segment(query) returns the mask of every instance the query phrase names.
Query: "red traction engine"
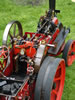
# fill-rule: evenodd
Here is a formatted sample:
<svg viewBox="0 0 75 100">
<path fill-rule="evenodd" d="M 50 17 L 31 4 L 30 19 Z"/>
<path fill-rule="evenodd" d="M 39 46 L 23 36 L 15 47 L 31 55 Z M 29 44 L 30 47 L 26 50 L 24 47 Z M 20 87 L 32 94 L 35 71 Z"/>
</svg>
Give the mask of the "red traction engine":
<svg viewBox="0 0 75 100">
<path fill-rule="evenodd" d="M 39 24 L 38 22 L 37 32 L 35 33 L 29 32 L 25 32 L 24 36 L 23 34 L 22 27 L 19 21 L 13 21 L 7 24 L 3 36 L 2 46 L 0 46 L 0 100 L 61 100 L 63 90 L 64 86 L 65 76 L 65 66 L 71 66 L 75 59 L 75 40 L 68 40 L 67 44 L 66 42 L 65 44 L 65 39 L 70 31 L 70 29 L 63 26 L 61 22 L 57 19 L 56 14 L 57 12 L 58 14 L 59 10 L 55 10 L 55 0 L 50 0 L 50 8 L 48 12 L 46 12 L 45 16 L 40 17 Z M 57 58 L 56 56 L 60 55 L 62 52 L 62 58 Z"/>
</svg>

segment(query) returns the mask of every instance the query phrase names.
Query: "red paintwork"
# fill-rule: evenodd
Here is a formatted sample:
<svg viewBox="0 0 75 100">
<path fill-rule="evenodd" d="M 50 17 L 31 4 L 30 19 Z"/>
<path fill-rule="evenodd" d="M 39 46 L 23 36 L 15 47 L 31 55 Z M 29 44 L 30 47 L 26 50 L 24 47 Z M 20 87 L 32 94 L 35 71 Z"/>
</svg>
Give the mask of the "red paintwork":
<svg viewBox="0 0 75 100">
<path fill-rule="evenodd" d="M 25 51 L 27 56 L 31 57 L 31 58 L 35 56 L 36 52 L 36 50 L 37 49 L 33 48 L 34 44 L 35 43 L 27 41 L 25 44 L 21 45 L 14 45 L 14 55 L 15 55 L 19 54 L 21 49 L 23 48 L 27 51 Z M 27 48 L 27 49 L 26 50 L 26 48 Z"/>
<path fill-rule="evenodd" d="M 53 42 L 56 38 L 59 33 L 59 30 L 58 27 L 52 37 L 52 41 L 51 39 L 50 44 L 54 43 Z"/>
<path fill-rule="evenodd" d="M 27 41 L 22 45 L 15 45 L 13 46 L 13 50 L 10 51 L 10 59 L 11 63 L 10 64 L 4 73 L 6 76 L 10 76 L 13 71 L 13 67 L 16 67 L 14 66 L 13 65 L 14 61 L 13 60 L 13 55 L 15 55 L 19 54 L 21 49 L 24 48 L 25 48 L 26 52 L 25 50 L 27 56 L 32 57 L 30 58 L 34 58 L 36 53 L 36 49 L 34 47 L 34 43 L 32 39 L 32 42 Z M 24 85 L 22 89 L 20 90 L 15 98 L 15 100 L 22 100 L 26 97 L 24 96 L 28 96 L 28 98 L 31 94 L 31 96 L 29 100 L 34 100 L 34 95 L 35 83 L 35 79 L 31 85 L 28 84 L 28 80 L 27 80 Z M 51 40 L 50 41 L 51 34 L 50 36 L 46 36 L 43 34 L 37 34 L 36 37 L 40 37 L 40 36 L 42 37 L 38 40 L 39 44 L 41 40 L 45 40 L 47 44 L 48 43 L 52 44 L 55 39 L 59 33 L 59 29 L 57 28 L 53 35 Z M 27 33 L 28 35 L 29 33 L 31 38 L 35 33 L 26 32 L 24 37 L 28 36 L 27 35 Z M 4 97 L 2 97 L 1 100 L 4 100 Z M 26 48 L 29 47 L 30 46 L 30 48 Z M 48 51 L 48 48 L 47 49 Z M 47 51 L 46 52 L 47 54 Z"/>
<path fill-rule="evenodd" d="M 65 75 L 65 61 L 63 60 L 62 59 L 58 66 L 54 79 L 54 83 L 56 84 L 56 88 L 52 89 L 51 96 L 50 100 L 61 100 L 62 92 L 64 87 Z"/>
<path fill-rule="evenodd" d="M 44 39 L 46 42 L 47 44 L 49 42 L 51 45 L 56 38 L 59 33 L 59 29 L 57 28 L 53 34 L 51 41 L 49 35 L 47 36 L 46 36 L 43 34 L 38 33 L 40 34 L 36 34 L 37 37 L 41 36 L 43 37 L 38 40 L 40 41 Z M 26 32 L 25 34 L 27 38 L 27 34 L 30 34 L 31 38 L 35 33 Z M 49 41 L 50 39 L 50 43 Z M 50 35 L 50 36 L 51 36 L 52 35 Z"/>
<path fill-rule="evenodd" d="M 7 57 L 6 53 L 9 51 L 4 51 L 4 49 L 0 50 L 1 55 L 0 53 L 0 58 L 4 56 L 4 58 L 8 58 Z"/>
<path fill-rule="evenodd" d="M 11 50 L 10 55 L 10 63 L 7 69 L 5 70 L 4 75 L 9 76 L 13 71 L 13 50 Z M 0 64 L 2 67 L 4 69 L 6 65 L 7 61 L 5 59 L 2 64 L 2 62 L 0 62 Z M 2 71 L 1 68 L 0 71 Z"/>
<path fill-rule="evenodd" d="M 75 41 L 73 41 L 70 46 L 69 49 L 67 57 L 67 65 L 70 66 L 71 66 L 75 59 Z M 74 53 L 74 55 L 71 54 Z"/>
<path fill-rule="evenodd" d="M 16 45 L 14 44 L 13 48 L 10 52 L 10 64 L 7 69 L 6 69 L 4 73 L 6 76 L 10 76 L 13 71 L 14 67 L 16 67 L 14 63 L 15 63 L 13 59 L 14 55 L 16 55 L 20 53 L 20 50 L 24 48 L 25 50 L 26 55 L 31 58 L 34 59 L 34 58 L 36 54 L 36 49 L 34 47 L 34 40 L 33 38 L 31 42 L 29 41 L 24 42 L 24 44 L 22 45 Z M 51 100 L 55 100 L 56 99 L 54 99 L 56 94 L 57 98 L 58 98 L 57 100 L 60 100 L 62 92 L 61 91 L 62 88 L 63 90 L 64 81 L 62 77 L 65 77 L 65 64 L 64 61 L 60 62 L 61 66 L 58 66 L 58 68 L 55 76 L 54 81 L 59 79 L 60 80 L 56 82 L 57 87 L 55 88 L 57 89 L 52 91 L 51 96 Z M 26 96 L 29 97 L 29 100 L 34 100 L 34 93 L 35 85 L 36 81 L 34 79 L 32 83 L 33 84 L 28 84 L 28 80 L 25 81 L 27 82 L 25 82 L 23 87 L 18 93 L 16 97 L 12 98 L 12 100 L 23 100 Z M 54 41 L 59 34 L 60 30 L 57 28 L 54 33 L 51 34 L 53 35 L 47 35 L 47 36 L 45 35 L 40 33 L 35 35 L 36 37 L 40 37 L 41 35 L 41 38 L 36 41 L 39 43 L 41 42 L 39 41 L 45 40 L 45 42 L 49 44 L 53 44 L 54 42 Z M 27 35 L 31 34 L 30 35 L 30 39 L 35 33 L 30 32 L 26 32 L 24 36 L 23 35 L 24 40 L 26 39 Z M 63 50 L 65 44 L 63 42 L 63 44 L 60 49 L 56 56 L 60 54 Z M 52 20 L 55 25 L 56 25 L 58 24 L 58 20 L 55 16 L 53 20 Z M 64 74 L 63 75 L 61 71 L 60 73 L 60 68 L 62 72 L 62 68 L 64 70 Z M 47 50 L 51 47 L 47 47 L 46 49 L 45 56 L 47 52 Z M 61 72 L 61 79 L 60 77 L 56 78 L 57 75 L 58 77 Z M 5 97 L 1 97 L 1 100 L 5 100 Z M 58 91 L 61 93 L 58 93 L 58 97 L 57 95 L 57 91 L 56 90 L 60 90 Z M 29 65 L 27 64 L 28 66 L 26 67 L 29 67 Z M 53 38 L 50 38 L 51 37 Z"/>
<path fill-rule="evenodd" d="M 58 21 L 57 17 L 54 17 L 52 21 L 57 27 Z"/>
<path fill-rule="evenodd" d="M 0 63 L 0 71 L 1 73 L 1 68 L 3 68 L 1 61 Z"/>
<path fill-rule="evenodd" d="M 13 63 L 13 50 L 11 50 L 10 55 L 10 63 L 7 69 L 5 70 L 4 75 L 8 76 L 12 74 L 11 73 L 13 72 L 13 66 L 14 68 Z"/>
</svg>

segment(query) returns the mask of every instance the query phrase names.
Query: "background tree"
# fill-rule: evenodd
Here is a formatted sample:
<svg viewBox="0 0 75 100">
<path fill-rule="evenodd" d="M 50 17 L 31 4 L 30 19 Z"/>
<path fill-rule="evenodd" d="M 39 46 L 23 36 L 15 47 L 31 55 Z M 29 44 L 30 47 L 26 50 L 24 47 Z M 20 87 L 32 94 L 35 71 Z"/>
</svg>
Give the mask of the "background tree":
<svg viewBox="0 0 75 100">
<path fill-rule="evenodd" d="M 13 3 L 24 5 L 28 5 L 29 4 L 34 5 L 38 5 L 42 4 L 46 2 L 46 0 L 12 0 L 15 2 Z"/>
</svg>

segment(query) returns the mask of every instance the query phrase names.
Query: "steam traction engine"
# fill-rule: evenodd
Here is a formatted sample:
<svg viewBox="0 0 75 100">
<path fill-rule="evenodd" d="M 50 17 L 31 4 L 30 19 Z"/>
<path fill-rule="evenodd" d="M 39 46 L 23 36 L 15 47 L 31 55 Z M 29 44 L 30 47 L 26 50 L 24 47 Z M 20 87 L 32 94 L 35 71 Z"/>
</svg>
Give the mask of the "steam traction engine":
<svg viewBox="0 0 75 100">
<path fill-rule="evenodd" d="M 50 0 L 49 3 L 50 7 L 48 12 L 46 12 L 45 16 L 40 17 L 39 24 L 38 22 L 37 33 L 27 32 L 23 35 L 21 23 L 17 21 L 13 21 L 7 24 L 3 36 L 3 44 L 0 48 L 0 100 L 61 100 L 61 98 L 64 86 L 65 76 L 65 65 L 68 66 L 72 65 L 72 64 L 75 59 L 75 42 L 74 40 L 70 40 L 66 43 L 65 44 L 65 39 L 68 34 L 70 31 L 70 29 L 63 26 L 61 22 L 57 20 L 56 13 L 57 13 L 61 12 L 59 10 L 55 10 L 55 0 Z M 55 58 L 55 56 L 57 56 L 61 54 L 62 52 L 62 59 L 58 58 Z"/>
</svg>

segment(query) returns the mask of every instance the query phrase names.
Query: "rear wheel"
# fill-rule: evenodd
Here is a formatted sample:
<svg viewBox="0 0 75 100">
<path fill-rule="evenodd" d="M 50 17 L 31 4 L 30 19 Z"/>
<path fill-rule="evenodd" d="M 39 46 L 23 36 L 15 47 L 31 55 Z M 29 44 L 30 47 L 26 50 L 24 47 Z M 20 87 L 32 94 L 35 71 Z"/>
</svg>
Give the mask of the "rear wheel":
<svg viewBox="0 0 75 100">
<path fill-rule="evenodd" d="M 50 63 L 46 66 L 45 74 L 44 74 L 41 86 L 41 90 L 37 91 L 36 92 L 37 88 L 40 88 L 38 87 L 41 85 L 37 86 L 36 84 L 36 87 L 35 86 L 36 90 L 35 88 L 35 94 L 37 93 L 38 96 L 35 95 L 35 99 L 36 100 L 61 100 L 61 98 L 64 86 L 65 76 L 65 63 L 63 59 L 59 59 L 57 58 L 55 59 Z M 38 80 L 39 79 L 39 75 L 38 74 L 37 82 L 35 83 L 38 84 L 40 80 Z M 38 93 L 39 92 L 42 94 L 38 95 Z M 37 99 L 37 97 L 39 98 L 41 99 Z M 39 96 L 41 97 L 38 97 Z"/>
<path fill-rule="evenodd" d="M 69 41 L 67 42 L 63 51 L 63 59 L 64 59 L 67 66 L 71 66 L 75 59 L 75 41 L 71 40 L 67 40 Z"/>
</svg>

